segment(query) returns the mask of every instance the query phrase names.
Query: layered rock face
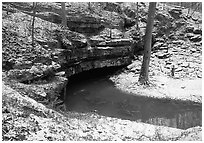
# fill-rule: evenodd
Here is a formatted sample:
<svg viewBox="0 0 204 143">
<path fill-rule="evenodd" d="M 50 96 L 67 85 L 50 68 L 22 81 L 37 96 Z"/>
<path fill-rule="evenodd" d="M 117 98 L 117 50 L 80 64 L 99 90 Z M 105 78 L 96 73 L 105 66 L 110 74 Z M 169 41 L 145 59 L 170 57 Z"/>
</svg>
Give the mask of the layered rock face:
<svg viewBox="0 0 204 143">
<path fill-rule="evenodd" d="M 65 71 L 67 77 L 85 71 L 97 68 L 109 67 L 114 66 L 122 66 L 130 64 L 133 57 L 132 39 L 125 37 L 124 36 L 123 30 L 129 26 L 134 25 L 134 20 L 127 16 L 122 10 L 118 4 L 114 3 L 111 5 L 108 3 L 102 3 L 104 10 L 102 11 L 103 15 L 108 14 L 107 17 L 101 16 L 93 11 L 86 11 L 75 9 L 72 5 L 72 9 L 66 8 L 67 27 L 61 27 L 60 25 L 62 21 L 61 16 L 61 7 L 60 3 L 37 3 L 36 12 L 35 17 L 39 18 L 43 20 L 48 21 L 57 25 L 58 26 L 54 28 L 49 32 L 53 34 L 49 40 L 43 38 L 43 37 L 36 39 L 36 40 L 41 47 L 45 49 L 51 49 L 51 55 L 47 62 L 52 63 L 52 65 L 48 66 L 44 66 L 44 63 L 40 64 L 32 64 L 26 69 L 18 69 L 11 70 L 9 76 L 14 77 L 21 82 L 26 82 L 46 77 L 55 75 L 56 72 Z M 33 16 L 33 3 L 25 3 L 19 2 L 17 3 L 5 3 L 8 5 L 19 10 L 24 13 L 28 15 Z M 108 19 L 111 12 L 113 12 L 112 17 L 115 17 L 115 21 L 111 21 Z M 69 3 L 66 3 L 66 7 L 69 7 Z"/>
<path fill-rule="evenodd" d="M 82 38 L 76 39 L 73 41 L 73 38 L 70 40 L 66 33 L 67 33 L 71 32 L 68 30 L 62 30 L 57 32 L 59 43 L 61 44 L 61 48 L 64 48 L 63 53 L 59 53 L 64 56 L 65 61 L 64 59 L 63 67 L 64 67 L 66 71 L 66 75 L 69 76 L 76 74 L 80 72 L 89 70 L 97 68 L 109 67 L 114 66 L 118 66 L 127 65 L 131 63 L 131 59 L 133 58 L 133 54 L 132 43 L 131 39 L 118 39 L 106 40 L 101 37 L 96 39 L 92 38 L 91 38 L 87 41 L 88 40 Z M 71 41 L 72 39 L 72 43 L 67 41 Z M 79 35 L 75 37 L 80 37 Z"/>
</svg>

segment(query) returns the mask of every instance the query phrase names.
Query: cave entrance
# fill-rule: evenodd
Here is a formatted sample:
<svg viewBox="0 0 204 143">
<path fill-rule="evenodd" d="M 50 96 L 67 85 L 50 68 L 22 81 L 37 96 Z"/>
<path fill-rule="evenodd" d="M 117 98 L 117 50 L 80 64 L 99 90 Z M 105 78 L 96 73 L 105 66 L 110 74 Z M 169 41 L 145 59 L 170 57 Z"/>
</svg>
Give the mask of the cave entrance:
<svg viewBox="0 0 204 143">
<path fill-rule="evenodd" d="M 67 86 L 67 94 L 65 99 L 65 103 L 69 111 L 83 113 L 89 113 L 93 112 L 100 115 L 134 121 L 147 123 L 157 125 L 167 126 L 176 128 L 185 129 L 196 126 L 202 126 L 202 109 L 201 105 L 195 105 L 184 102 L 175 101 L 171 100 L 162 100 L 144 97 L 124 92 L 120 90 L 115 87 L 113 82 L 108 78 L 112 75 L 122 67 L 113 68 L 109 68 L 97 69 L 81 73 L 73 76 L 69 78 L 69 82 Z"/>
</svg>

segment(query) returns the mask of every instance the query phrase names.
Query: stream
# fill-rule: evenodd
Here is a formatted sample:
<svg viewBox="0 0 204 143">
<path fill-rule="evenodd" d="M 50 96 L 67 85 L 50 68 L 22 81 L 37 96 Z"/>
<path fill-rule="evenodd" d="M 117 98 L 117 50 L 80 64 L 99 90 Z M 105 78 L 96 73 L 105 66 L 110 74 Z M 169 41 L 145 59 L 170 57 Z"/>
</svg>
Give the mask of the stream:
<svg viewBox="0 0 204 143">
<path fill-rule="evenodd" d="M 196 126 L 202 126 L 202 106 L 200 105 L 187 104 L 187 103 L 170 100 L 165 100 L 150 98 L 145 97 L 124 92 L 120 90 L 115 87 L 113 82 L 108 78 L 107 73 L 112 74 L 115 70 L 108 69 L 107 71 L 96 70 L 91 72 L 87 72 L 74 76 L 70 78 L 69 83 L 67 87 L 67 95 L 65 101 L 68 110 L 71 111 L 84 113 L 93 112 L 105 116 L 117 118 L 139 122 L 147 123 L 157 125 L 172 127 L 181 129 L 185 129 Z"/>
</svg>

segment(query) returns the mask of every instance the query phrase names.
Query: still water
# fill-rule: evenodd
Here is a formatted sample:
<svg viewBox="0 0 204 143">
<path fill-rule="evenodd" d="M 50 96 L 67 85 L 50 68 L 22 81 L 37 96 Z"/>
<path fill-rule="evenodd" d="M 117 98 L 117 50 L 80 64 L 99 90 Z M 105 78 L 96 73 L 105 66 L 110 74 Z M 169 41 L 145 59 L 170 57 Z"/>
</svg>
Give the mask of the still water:
<svg viewBox="0 0 204 143">
<path fill-rule="evenodd" d="M 202 109 L 201 105 L 191 105 L 183 103 L 167 100 L 161 100 L 143 97 L 126 93 L 116 88 L 112 82 L 105 76 L 100 76 L 97 78 L 90 78 L 85 75 L 81 75 L 83 76 L 76 77 L 71 80 L 67 88 L 67 96 L 65 100 L 66 105 L 69 111 L 73 111 L 85 113 L 90 112 L 94 112 L 100 115 L 130 120 L 140 122 L 148 123 L 150 124 L 167 126 L 176 128 L 185 129 L 196 126 L 202 126 Z"/>
</svg>

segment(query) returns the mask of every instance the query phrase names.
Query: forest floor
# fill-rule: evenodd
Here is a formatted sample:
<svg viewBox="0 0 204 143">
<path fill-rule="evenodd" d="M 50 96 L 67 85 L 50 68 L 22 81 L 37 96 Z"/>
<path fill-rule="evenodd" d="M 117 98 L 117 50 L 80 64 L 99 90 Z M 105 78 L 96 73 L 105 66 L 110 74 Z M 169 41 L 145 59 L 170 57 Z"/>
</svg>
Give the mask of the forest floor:
<svg viewBox="0 0 204 143">
<path fill-rule="evenodd" d="M 95 113 L 89 113 L 65 112 L 55 109 L 50 108 L 47 106 L 38 102 L 22 92 L 25 89 L 21 89 L 23 84 L 16 83 L 8 78 L 6 72 L 2 72 L 2 139 L 5 141 L 17 141 L 21 140 L 32 141 L 185 141 L 202 141 L 202 127 L 198 126 L 187 129 L 186 130 L 162 126 L 158 126 L 149 124 L 109 117 L 99 115 Z M 150 87 L 138 85 L 139 72 L 141 67 L 142 56 L 137 56 L 131 65 L 109 78 L 116 83 L 116 87 L 124 91 L 156 98 L 167 98 L 173 100 L 180 100 L 201 105 L 202 103 L 202 42 L 196 42 L 186 41 L 176 38 L 175 39 L 167 42 L 162 46 L 160 52 L 153 52 L 151 56 L 150 67 Z M 175 75 L 171 77 L 171 66 L 175 65 Z M 178 35 L 182 32 L 177 30 L 175 35 Z M 40 53 L 41 55 L 43 51 L 38 49 Z M 194 28 L 199 25 L 193 24 Z M 198 34 L 194 34 L 195 38 Z"/>
</svg>

